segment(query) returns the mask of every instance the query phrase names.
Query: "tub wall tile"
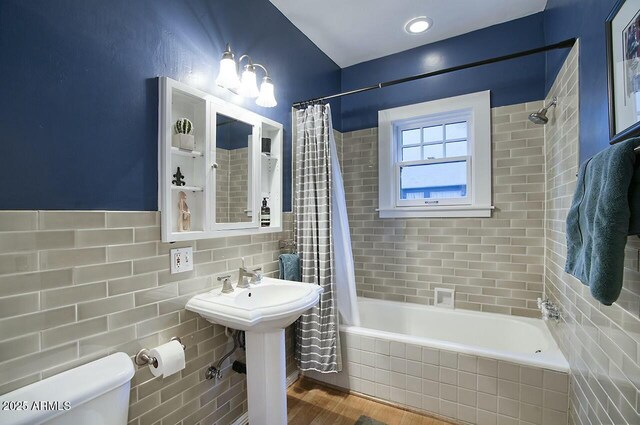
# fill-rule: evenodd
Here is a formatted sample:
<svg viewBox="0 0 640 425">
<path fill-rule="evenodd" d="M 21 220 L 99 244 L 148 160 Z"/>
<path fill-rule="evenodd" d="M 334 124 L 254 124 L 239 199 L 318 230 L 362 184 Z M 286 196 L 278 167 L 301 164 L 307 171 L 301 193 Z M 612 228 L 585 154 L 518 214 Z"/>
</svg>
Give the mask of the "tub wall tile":
<svg viewBox="0 0 640 425">
<path fill-rule="evenodd" d="M 339 374 L 303 373 L 311 378 L 356 392 L 380 398 L 405 408 L 421 411 L 463 424 L 499 424 L 536 425 L 567 419 L 568 374 L 444 350 L 406 345 L 402 351 L 397 343 L 379 338 L 373 338 L 364 344 L 374 351 L 355 350 L 348 344 L 356 339 L 361 345 L 364 337 L 357 339 L 347 333 L 342 334 L 343 353 L 349 353 L 347 365 Z M 391 356 L 375 352 L 375 348 L 385 352 L 388 345 Z M 409 356 L 416 358 L 418 353 L 422 354 L 422 361 L 408 360 Z M 543 376 L 547 377 L 546 381 L 549 388 L 543 389 Z M 355 351 L 360 351 L 360 364 L 356 360 Z"/>
<path fill-rule="evenodd" d="M 497 361 L 494 359 L 490 359 L 479 357 L 478 360 L 478 374 L 493 377 L 497 377 Z"/>
<path fill-rule="evenodd" d="M 541 101 L 492 109 L 493 196 L 496 209 L 491 218 L 448 219 L 380 219 L 376 210 L 378 206 L 378 145 L 377 128 L 336 134 L 342 148 L 338 153 L 342 169 L 355 265 L 357 293 L 361 296 L 432 305 L 435 287 L 443 287 L 456 289 L 456 308 L 537 317 L 536 299 L 542 295 L 544 268 L 544 201 L 545 197 L 544 128 L 528 122 L 528 114 L 539 109 Z"/>
<path fill-rule="evenodd" d="M 547 96 L 547 103 L 554 96 L 559 97 L 559 104 L 545 128 L 545 161 L 547 165 L 545 226 L 546 232 L 545 290 L 548 297 L 561 308 L 562 317 L 559 323 L 550 324 L 549 328 L 572 368 L 569 382 L 564 378 L 555 379 L 553 373 L 545 372 L 543 380 L 544 393 L 542 419 L 543 424 L 565 424 L 588 425 L 605 423 L 626 424 L 640 424 L 640 404 L 638 398 L 640 386 L 633 370 L 640 367 L 639 351 L 640 337 L 640 269 L 638 264 L 640 241 L 637 237 L 629 237 L 625 251 L 625 265 L 623 285 L 620 297 L 612 306 L 604 306 L 592 298 L 587 287 L 564 271 L 566 255 L 565 221 L 576 186 L 579 158 L 579 51 L 577 44 L 568 56 Z M 558 389 L 563 392 L 569 385 L 569 400 L 550 391 Z M 569 403 L 569 417 L 555 409 Z"/>
<path fill-rule="evenodd" d="M 2 394 L 96 359 L 116 351 L 123 351 L 131 356 L 143 346 L 150 348 L 166 341 L 173 336 L 180 336 L 187 347 L 187 367 L 180 373 L 163 380 L 154 378 L 146 368 L 138 368 L 132 382 L 129 416 L 129 424 L 204 423 L 232 423 L 247 409 L 245 377 L 226 370 L 223 379 L 216 383 L 204 380 L 203 370 L 228 347 L 222 327 L 211 324 L 184 310 L 185 303 L 192 294 L 207 291 L 215 287 L 212 279 L 188 273 L 173 275 L 168 274 L 170 245 L 160 242 L 159 212 L 51 211 L 0 211 L 0 394 Z M 267 275 L 277 276 L 278 239 L 291 239 L 291 230 L 276 234 L 262 235 L 258 238 L 227 238 L 178 244 L 194 247 L 194 259 L 197 266 L 223 273 L 237 270 L 241 253 L 245 254 L 250 265 L 263 267 Z M 360 337 L 344 339 L 354 347 L 345 357 L 346 370 L 354 376 L 334 382 L 365 389 L 375 376 L 362 365 Z M 293 351 L 293 331 L 286 329 L 287 371 L 296 373 Z M 406 373 L 393 376 L 397 389 L 392 396 L 404 403 L 402 383 L 406 381 Z M 224 247 L 224 258 L 212 255 L 212 247 Z M 285 213 L 285 229 L 292 229 L 292 216 Z M 389 359 L 389 343 L 385 351 Z M 240 353 L 230 359 L 242 358 Z"/>
</svg>

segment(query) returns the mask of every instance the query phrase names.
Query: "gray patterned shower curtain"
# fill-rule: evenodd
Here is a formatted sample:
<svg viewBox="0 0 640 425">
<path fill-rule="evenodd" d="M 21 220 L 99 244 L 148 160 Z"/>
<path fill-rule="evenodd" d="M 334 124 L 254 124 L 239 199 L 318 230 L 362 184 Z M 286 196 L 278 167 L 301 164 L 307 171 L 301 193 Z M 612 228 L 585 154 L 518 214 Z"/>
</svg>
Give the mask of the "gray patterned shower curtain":
<svg viewBox="0 0 640 425">
<path fill-rule="evenodd" d="M 311 370 L 325 373 L 330 372 L 339 372 L 342 368 L 340 351 L 338 313 L 335 295 L 333 268 L 332 211 L 330 139 L 333 132 L 330 105 L 314 105 L 302 110 L 297 111 L 296 121 L 297 127 L 296 154 L 296 193 L 294 210 L 295 216 L 295 240 L 301 260 L 302 282 L 319 284 L 324 290 L 318 304 L 301 316 L 296 325 L 296 358 L 299 368 L 304 371 Z"/>
</svg>

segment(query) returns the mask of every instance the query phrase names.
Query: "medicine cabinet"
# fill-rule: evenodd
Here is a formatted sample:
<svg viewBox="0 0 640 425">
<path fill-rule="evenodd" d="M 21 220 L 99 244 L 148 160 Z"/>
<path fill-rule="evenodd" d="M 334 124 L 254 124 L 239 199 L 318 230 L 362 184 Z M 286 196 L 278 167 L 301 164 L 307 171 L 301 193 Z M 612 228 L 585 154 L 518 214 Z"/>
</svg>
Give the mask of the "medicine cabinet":
<svg viewBox="0 0 640 425">
<path fill-rule="evenodd" d="M 282 225 L 282 173 L 283 125 L 232 103 L 168 78 L 160 77 L 159 83 L 159 206 L 161 213 L 161 230 L 163 242 L 169 242 L 281 231 Z M 261 213 L 262 199 L 266 199 L 270 212 L 269 217 Z"/>
</svg>

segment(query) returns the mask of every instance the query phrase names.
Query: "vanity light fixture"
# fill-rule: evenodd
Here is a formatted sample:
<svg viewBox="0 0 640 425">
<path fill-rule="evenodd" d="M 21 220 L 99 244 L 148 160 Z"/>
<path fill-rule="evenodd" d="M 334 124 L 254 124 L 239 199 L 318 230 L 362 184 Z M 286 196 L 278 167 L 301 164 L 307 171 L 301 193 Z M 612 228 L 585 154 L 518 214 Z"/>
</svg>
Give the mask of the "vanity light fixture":
<svg viewBox="0 0 640 425">
<path fill-rule="evenodd" d="M 220 68 L 218 76 L 216 80 L 216 84 L 246 98 L 256 98 L 256 105 L 263 107 L 273 107 L 277 105 L 274 93 L 274 86 L 266 68 L 262 65 L 257 63 L 253 63 L 251 57 L 245 54 L 240 57 L 237 63 L 231 50 L 229 44 L 227 44 L 220 63 Z M 261 68 L 265 74 L 259 90 L 257 84 L 256 67 Z M 238 65 L 246 58 L 247 63 L 244 67 L 240 78 L 238 78 Z"/>
<path fill-rule="evenodd" d="M 420 34 L 425 32 L 431 28 L 433 21 L 429 18 L 425 16 L 419 16 L 421 17 L 416 17 L 410 20 L 406 23 L 404 28 L 407 33 L 414 35 Z"/>
<path fill-rule="evenodd" d="M 217 85 L 231 90 L 236 89 L 241 84 L 237 74 L 236 64 L 233 53 L 231 52 L 230 45 L 226 44 L 226 49 L 222 56 L 220 63 L 220 67 L 218 76 L 216 80 Z"/>
</svg>

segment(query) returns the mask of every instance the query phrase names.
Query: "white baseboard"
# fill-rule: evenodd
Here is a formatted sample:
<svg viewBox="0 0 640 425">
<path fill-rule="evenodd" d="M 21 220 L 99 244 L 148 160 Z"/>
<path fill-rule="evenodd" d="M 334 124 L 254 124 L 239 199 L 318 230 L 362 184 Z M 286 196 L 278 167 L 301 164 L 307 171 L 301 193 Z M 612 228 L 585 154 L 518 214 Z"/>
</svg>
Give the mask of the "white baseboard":
<svg viewBox="0 0 640 425">
<path fill-rule="evenodd" d="M 234 421 L 231 425 L 246 425 L 249 423 L 249 419 L 248 412 L 245 412 L 244 414 Z"/>
<path fill-rule="evenodd" d="M 290 386 L 298 380 L 299 376 L 299 371 L 296 370 L 296 371 L 292 373 L 286 377 L 286 386 L 288 387 Z M 248 421 L 249 417 L 248 416 L 248 412 L 245 412 L 244 414 L 234 421 L 231 425 L 248 425 Z"/>
</svg>

